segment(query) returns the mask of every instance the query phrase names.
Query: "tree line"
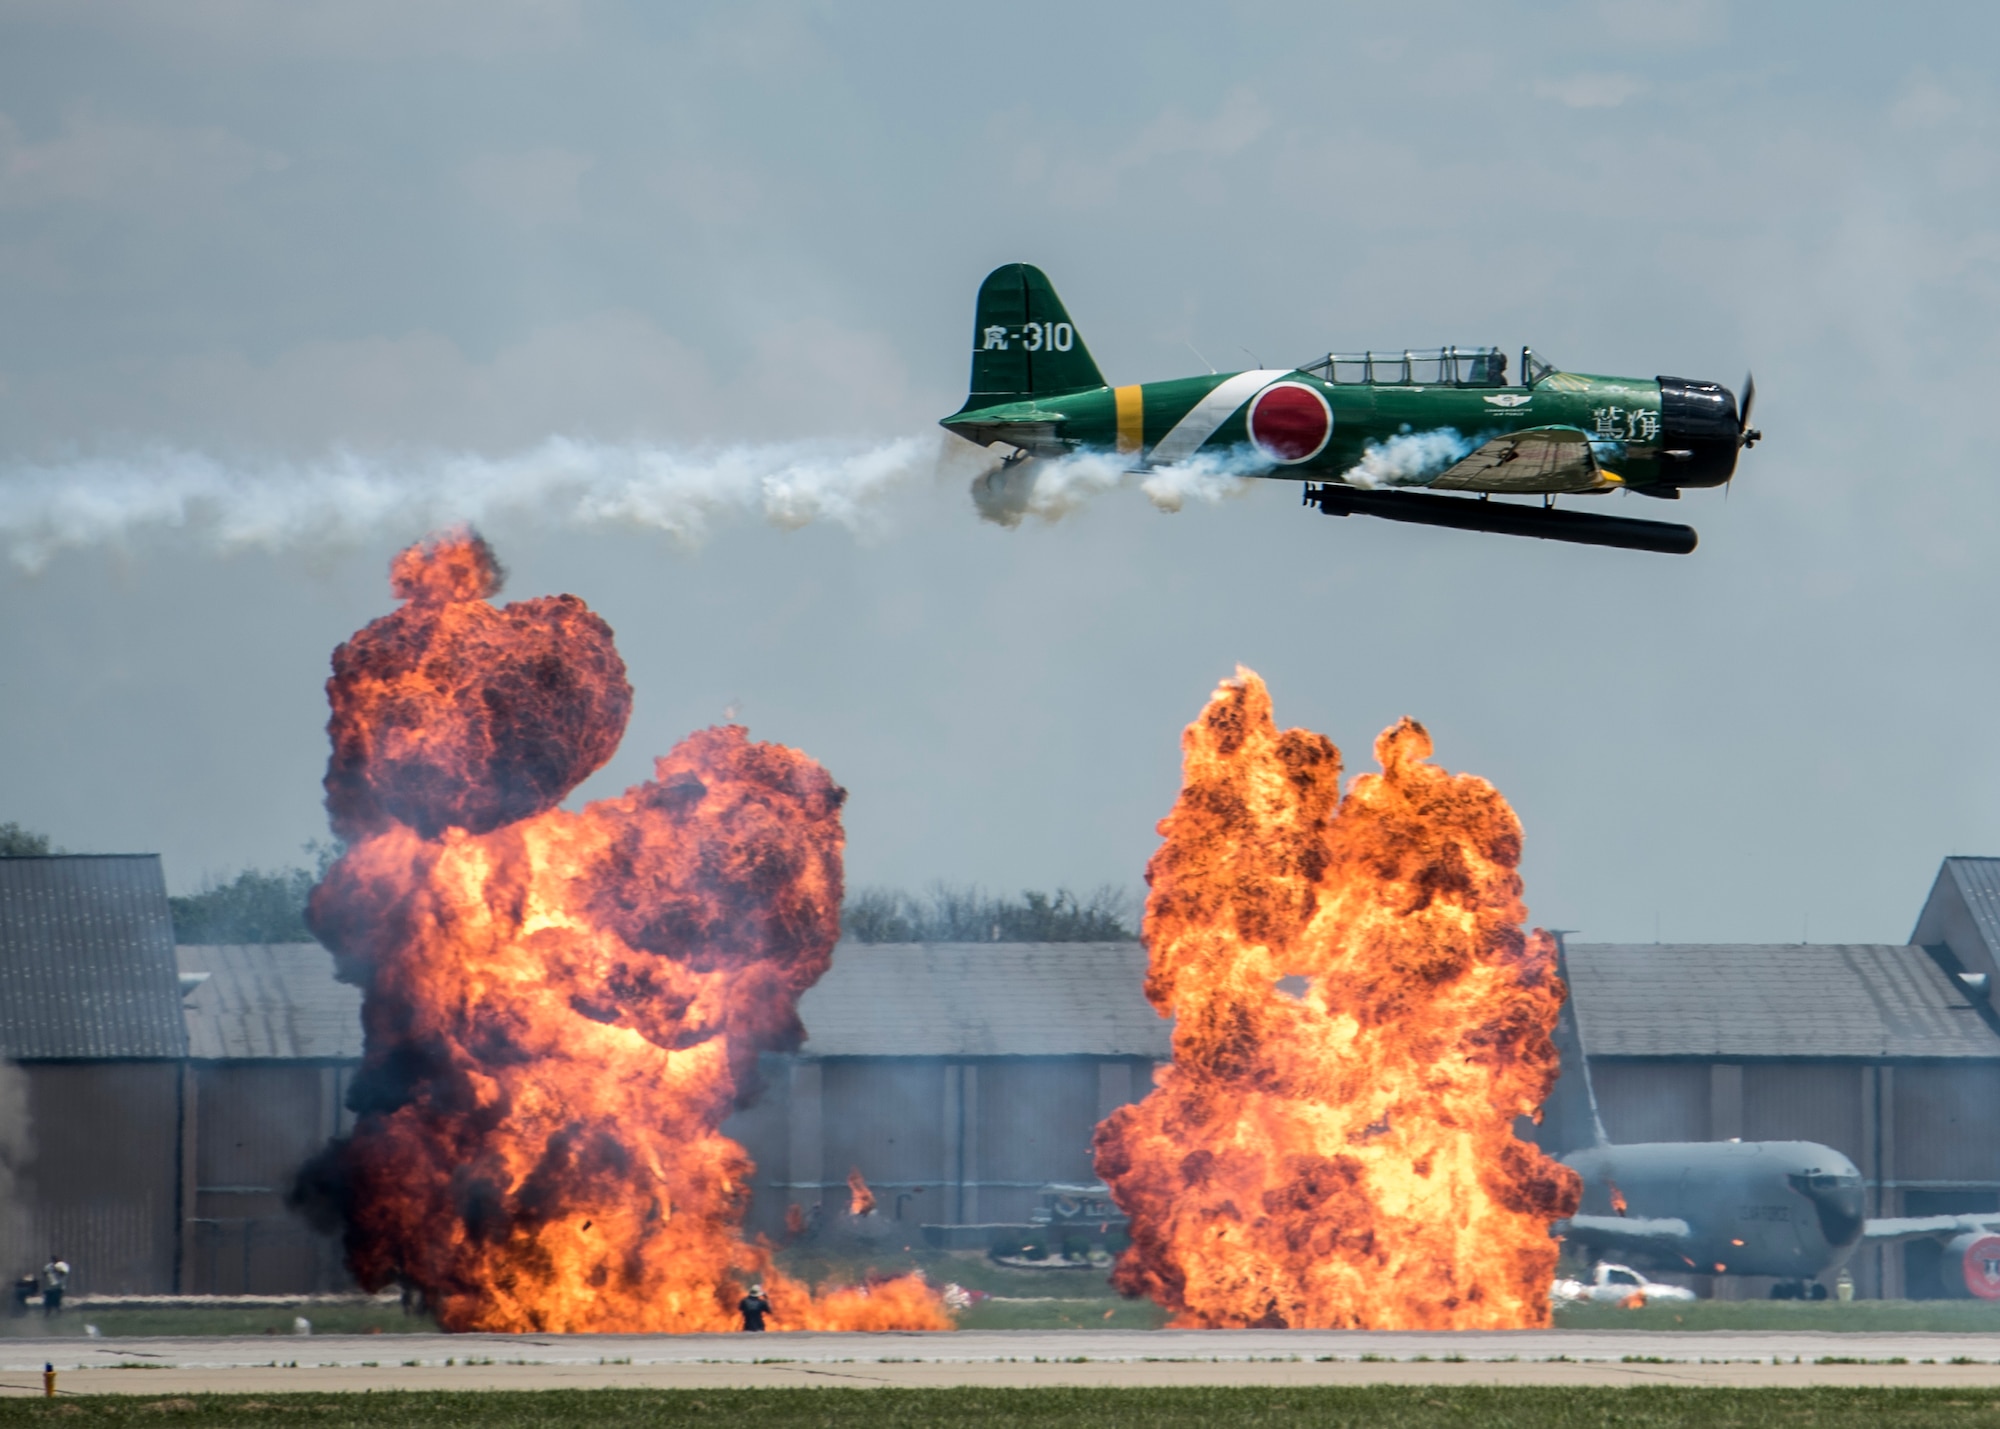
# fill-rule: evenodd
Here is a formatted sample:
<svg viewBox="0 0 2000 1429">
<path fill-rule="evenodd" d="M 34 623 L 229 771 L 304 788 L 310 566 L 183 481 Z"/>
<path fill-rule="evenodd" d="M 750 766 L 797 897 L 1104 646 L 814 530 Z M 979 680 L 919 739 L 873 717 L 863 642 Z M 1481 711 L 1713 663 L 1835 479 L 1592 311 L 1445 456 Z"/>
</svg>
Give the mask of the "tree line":
<svg viewBox="0 0 2000 1429">
<path fill-rule="evenodd" d="M 850 894 L 843 909 L 843 936 L 861 943 L 1081 942 L 1131 941 L 1136 935 L 1136 902 L 1127 891 L 1106 884 L 1083 896 L 1062 887 L 1052 894 L 1028 889 L 1017 897 L 991 896 L 978 886 L 937 884 L 920 897 L 891 888 L 863 888 Z"/>
<path fill-rule="evenodd" d="M 869 887 L 850 892 L 842 911 L 842 936 L 861 943 L 1098 942 L 1128 941 L 1136 937 L 1138 903 L 1129 892 L 1106 884 L 1084 895 L 1062 887 L 1051 893 L 1028 889 L 1016 896 L 993 895 L 978 886 L 939 883 L 918 896 L 897 888 Z M 340 851 L 337 845 L 315 842 L 305 846 L 313 866 L 244 869 L 227 879 L 207 878 L 196 892 L 168 897 L 177 942 L 187 944 L 276 943 L 313 941 L 304 919 L 307 896 Z M 0 824 L 0 857 L 45 856 L 65 852 L 45 835 L 8 821 Z"/>
</svg>

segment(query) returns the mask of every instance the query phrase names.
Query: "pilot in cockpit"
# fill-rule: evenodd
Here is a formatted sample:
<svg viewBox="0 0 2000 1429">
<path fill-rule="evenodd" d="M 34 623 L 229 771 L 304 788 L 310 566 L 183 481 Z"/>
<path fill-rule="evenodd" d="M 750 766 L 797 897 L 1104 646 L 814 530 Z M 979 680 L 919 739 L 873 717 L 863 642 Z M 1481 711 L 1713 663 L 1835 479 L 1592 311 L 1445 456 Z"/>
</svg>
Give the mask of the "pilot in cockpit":
<svg viewBox="0 0 2000 1429">
<path fill-rule="evenodd" d="M 1468 384 L 1478 386 L 1505 386 L 1507 379 L 1507 358 L 1505 354 L 1497 351 L 1474 355 L 1469 368 Z"/>
</svg>

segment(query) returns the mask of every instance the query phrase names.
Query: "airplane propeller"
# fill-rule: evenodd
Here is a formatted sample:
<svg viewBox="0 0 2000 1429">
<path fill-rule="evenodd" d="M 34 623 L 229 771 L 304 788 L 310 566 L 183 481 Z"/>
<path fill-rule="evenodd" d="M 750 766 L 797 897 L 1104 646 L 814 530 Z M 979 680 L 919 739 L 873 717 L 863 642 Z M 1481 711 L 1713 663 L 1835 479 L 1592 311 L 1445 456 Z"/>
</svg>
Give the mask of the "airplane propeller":
<svg viewBox="0 0 2000 1429">
<path fill-rule="evenodd" d="M 1754 375 L 1747 371 L 1739 413 L 1738 436 L 1739 449 L 1746 449 L 1753 446 L 1762 436 L 1762 432 L 1749 426 L 1755 395 Z M 1733 489 L 1734 466 L 1724 484 L 1725 502 Z"/>
</svg>

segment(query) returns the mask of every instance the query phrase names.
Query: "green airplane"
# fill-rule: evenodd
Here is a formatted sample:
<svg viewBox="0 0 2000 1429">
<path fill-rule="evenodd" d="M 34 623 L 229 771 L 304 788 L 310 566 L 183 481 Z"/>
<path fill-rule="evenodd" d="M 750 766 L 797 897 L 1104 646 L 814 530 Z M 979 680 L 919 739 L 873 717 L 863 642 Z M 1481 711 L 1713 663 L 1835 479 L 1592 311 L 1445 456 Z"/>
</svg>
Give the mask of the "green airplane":
<svg viewBox="0 0 2000 1429">
<path fill-rule="evenodd" d="M 1694 550 L 1697 534 L 1689 526 L 1554 507 L 1557 496 L 1598 496 L 1619 490 L 1676 500 L 1684 488 L 1722 486 L 1732 479 L 1740 452 L 1762 436 L 1748 424 L 1755 386 L 1746 378 L 1742 404 L 1721 384 L 1668 377 L 1645 379 L 1571 373 L 1522 348 L 1517 382 L 1509 382 L 1507 355 L 1492 347 L 1336 354 L 1293 369 L 1255 369 L 1115 387 L 1108 386 L 1045 274 L 1029 264 L 1009 264 L 986 277 L 976 303 L 970 392 L 963 407 L 940 424 L 976 444 L 1012 448 L 1006 464 L 1091 451 L 1121 453 L 1139 469 L 1206 463 L 1223 472 L 1304 481 L 1304 502 L 1332 515 L 1364 514 L 1407 522 L 1680 554 Z M 1539 496 L 1537 505 L 1487 500 L 1493 496 Z"/>
</svg>

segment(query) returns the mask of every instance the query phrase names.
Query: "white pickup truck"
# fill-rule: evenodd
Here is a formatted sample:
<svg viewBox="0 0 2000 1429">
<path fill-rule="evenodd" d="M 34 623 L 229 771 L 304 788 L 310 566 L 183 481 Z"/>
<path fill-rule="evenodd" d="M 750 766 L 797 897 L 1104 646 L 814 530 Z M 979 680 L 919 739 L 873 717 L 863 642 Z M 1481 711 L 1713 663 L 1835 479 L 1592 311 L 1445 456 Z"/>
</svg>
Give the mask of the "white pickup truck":
<svg viewBox="0 0 2000 1429">
<path fill-rule="evenodd" d="M 1599 1263 L 1594 1268 L 1592 1281 L 1587 1282 L 1571 1279 L 1559 1279 L 1552 1285 L 1551 1298 L 1557 1305 L 1584 1302 L 1631 1307 L 1635 1307 L 1658 1301 L 1692 1301 L 1697 1298 L 1692 1291 L 1682 1287 L 1653 1282 L 1629 1267 L 1611 1263 Z"/>
</svg>

